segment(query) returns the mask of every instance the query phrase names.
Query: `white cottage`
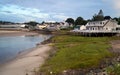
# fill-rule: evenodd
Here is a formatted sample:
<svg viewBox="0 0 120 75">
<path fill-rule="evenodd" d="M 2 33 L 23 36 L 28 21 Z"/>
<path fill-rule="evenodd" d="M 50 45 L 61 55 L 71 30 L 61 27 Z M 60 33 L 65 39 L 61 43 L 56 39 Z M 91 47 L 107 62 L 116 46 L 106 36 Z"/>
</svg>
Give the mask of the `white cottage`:
<svg viewBox="0 0 120 75">
<path fill-rule="evenodd" d="M 86 30 L 95 31 L 115 31 L 117 27 L 118 26 L 117 21 L 113 20 L 105 20 L 103 21 L 98 21 L 88 22 L 86 25 Z"/>
<path fill-rule="evenodd" d="M 73 27 L 73 24 L 70 24 L 66 22 L 63 22 L 62 24 L 61 22 L 60 29 L 65 29 L 71 27 Z"/>
</svg>

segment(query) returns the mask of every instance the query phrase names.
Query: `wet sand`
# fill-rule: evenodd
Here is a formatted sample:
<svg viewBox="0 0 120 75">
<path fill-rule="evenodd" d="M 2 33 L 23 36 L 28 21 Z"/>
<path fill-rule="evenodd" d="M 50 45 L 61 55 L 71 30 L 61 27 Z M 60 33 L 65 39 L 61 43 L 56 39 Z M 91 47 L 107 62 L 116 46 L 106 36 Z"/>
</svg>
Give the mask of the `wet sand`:
<svg viewBox="0 0 120 75">
<path fill-rule="evenodd" d="M 16 58 L 16 59 L 12 61 L 7 63 L 4 65 L 0 67 L 0 75 L 26 75 L 28 72 L 28 75 L 32 75 L 34 72 L 34 71 L 39 69 L 40 65 L 42 65 L 47 57 L 48 57 L 48 51 L 52 49 L 51 48 L 48 44 L 44 45 L 41 45 L 37 47 L 30 52 L 23 54 L 22 54 Z"/>
<path fill-rule="evenodd" d="M 20 31 L 14 31 L 4 30 L 0 30 L 0 34 L 1 38 L 3 36 L 15 36 L 28 35 L 37 35 L 39 33 L 32 32 Z"/>
</svg>

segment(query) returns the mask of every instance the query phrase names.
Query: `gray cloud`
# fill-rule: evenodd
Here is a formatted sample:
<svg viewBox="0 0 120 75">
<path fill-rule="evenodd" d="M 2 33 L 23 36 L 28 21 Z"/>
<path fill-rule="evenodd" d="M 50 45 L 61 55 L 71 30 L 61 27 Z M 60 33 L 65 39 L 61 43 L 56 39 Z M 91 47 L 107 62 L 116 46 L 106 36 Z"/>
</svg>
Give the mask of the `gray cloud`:
<svg viewBox="0 0 120 75">
<path fill-rule="evenodd" d="M 110 5 L 108 5 L 104 2 L 102 1 L 104 0 L 33 0 L 35 1 L 31 0 L 3 0 L 5 1 L 1 0 L 0 1 L 0 10 L 2 14 L 7 15 L 18 16 L 19 19 L 20 17 L 25 19 L 25 21 L 28 20 L 38 20 L 36 21 L 45 20 L 52 20 L 61 21 L 68 17 L 77 18 L 75 17 L 81 16 L 85 18 L 85 19 L 89 19 L 90 18 L 96 13 L 100 10 L 98 9 L 103 9 L 105 13 L 109 14 L 113 14 L 113 9 L 111 9 Z M 6 11 L 8 12 L 5 12 Z"/>
<path fill-rule="evenodd" d="M 13 13 L 10 11 L 1 11 L 7 13 Z"/>
<path fill-rule="evenodd" d="M 9 15 L 16 16 L 19 18 L 23 18 L 22 19 L 24 18 L 25 21 L 34 20 L 39 20 L 37 19 L 46 20 L 56 19 L 56 17 L 58 21 L 58 19 L 61 20 L 67 18 L 64 13 L 60 14 L 62 13 L 55 13 L 49 12 L 45 13 L 47 12 L 42 12 L 41 10 L 34 8 L 29 8 L 23 7 L 16 5 L 12 5 L 8 4 L 6 5 L 0 5 L 0 10 L 1 8 L 0 12 L 1 10 L 0 14 L 1 13 L 5 15 Z"/>
</svg>

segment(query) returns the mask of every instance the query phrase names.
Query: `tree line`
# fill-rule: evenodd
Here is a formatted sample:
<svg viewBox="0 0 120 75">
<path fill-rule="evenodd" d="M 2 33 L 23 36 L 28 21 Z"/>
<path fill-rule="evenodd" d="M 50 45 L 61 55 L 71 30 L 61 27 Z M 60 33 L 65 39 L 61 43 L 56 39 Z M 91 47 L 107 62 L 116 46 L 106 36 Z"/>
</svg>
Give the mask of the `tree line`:
<svg viewBox="0 0 120 75">
<path fill-rule="evenodd" d="M 0 21 L 0 24 L 4 25 L 5 24 L 16 24 L 14 22 L 4 21 Z"/>
</svg>

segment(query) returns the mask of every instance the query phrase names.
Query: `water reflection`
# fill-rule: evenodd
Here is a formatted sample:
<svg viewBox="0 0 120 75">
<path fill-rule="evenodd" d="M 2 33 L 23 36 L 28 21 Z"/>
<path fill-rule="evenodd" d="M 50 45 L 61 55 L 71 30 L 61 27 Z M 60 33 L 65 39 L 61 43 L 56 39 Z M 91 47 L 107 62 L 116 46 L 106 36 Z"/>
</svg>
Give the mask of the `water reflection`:
<svg viewBox="0 0 120 75">
<path fill-rule="evenodd" d="M 36 44 L 41 42 L 51 37 L 51 35 L 28 35 L 30 36 L 26 35 L 28 36 L 23 36 L 9 37 L 0 37 L 0 63 L 2 63 L 9 60 L 13 58 L 20 52 L 26 49 L 28 49 L 36 46 Z"/>
</svg>

